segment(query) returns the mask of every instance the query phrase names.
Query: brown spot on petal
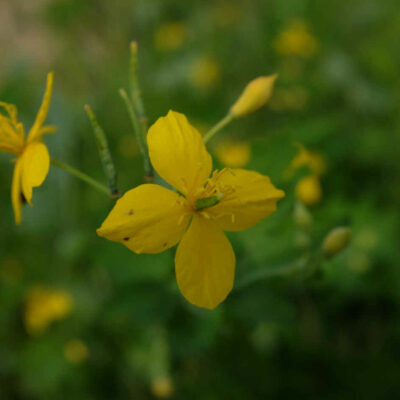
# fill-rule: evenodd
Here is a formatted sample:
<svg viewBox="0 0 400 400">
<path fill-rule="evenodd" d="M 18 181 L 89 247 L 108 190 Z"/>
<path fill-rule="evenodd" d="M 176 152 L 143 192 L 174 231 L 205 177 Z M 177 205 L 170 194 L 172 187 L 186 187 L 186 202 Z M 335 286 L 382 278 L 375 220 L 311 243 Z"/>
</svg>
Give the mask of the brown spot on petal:
<svg viewBox="0 0 400 400">
<path fill-rule="evenodd" d="M 135 210 L 131 209 L 125 214 L 130 216 L 133 215 L 134 215 L 134 211 Z"/>
<path fill-rule="evenodd" d="M 128 241 L 131 239 L 129 237 L 125 237 L 124 239 L 123 237 L 123 241 Z"/>
</svg>

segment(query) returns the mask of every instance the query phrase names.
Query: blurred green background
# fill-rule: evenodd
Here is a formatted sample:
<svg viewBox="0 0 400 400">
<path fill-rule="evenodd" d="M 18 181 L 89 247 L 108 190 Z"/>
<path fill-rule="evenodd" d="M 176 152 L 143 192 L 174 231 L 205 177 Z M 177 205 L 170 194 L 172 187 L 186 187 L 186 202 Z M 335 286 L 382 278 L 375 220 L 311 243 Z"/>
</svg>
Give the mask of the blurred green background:
<svg viewBox="0 0 400 400">
<path fill-rule="evenodd" d="M 313 399 L 387 399 L 400 397 L 400 285 L 399 250 L 400 159 L 399 66 L 400 9 L 398 0 L 215 0 L 211 1 L 145 0 L 4 0 L 0 2 L 0 100 L 18 105 L 20 119 L 29 127 L 39 107 L 48 70 L 55 71 L 54 95 L 47 123 L 58 125 L 58 133 L 45 138 L 52 155 L 104 181 L 95 143 L 83 106 L 90 103 L 106 132 L 119 173 L 119 188 L 123 192 L 143 182 L 143 168 L 126 111 L 117 90 L 128 85 L 129 42 L 136 39 L 139 44 L 140 81 L 150 122 L 172 110 L 183 112 L 203 133 L 223 116 L 250 79 L 279 71 L 275 93 L 268 107 L 230 125 L 210 143 L 210 150 L 216 157 L 214 165 L 240 164 L 270 176 L 275 185 L 287 192 L 274 215 L 247 231 L 229 235 L 237 256 L 236 286 L 225 302 L 212 312 L 196 308 L 184 301 L 176 286 L 173 263 L 174 250 L 157 255 L 135 255 L 121 245 L 97 237 L 95 232 L 114 203 L 53 166 L 44 185 L 34 191 L 34 208 L 24 207 L 22 226 L 15 227 L 9 194 L 13 167 L 9 155 L 0 154 L 0 399 L 19 399 L 266 399 L 300 398 Z M 348 248 L 333 258 L 319 262 L 313 275 L 303 273 L 249 280 L 253 273 L 276 268 L 318 251 L 326 234 L 339 224 L 352 227 L 352 240 Z M 324 171 L 317 173 L 306 163 L 290 174 L 300 144 L 324 161 Z M 306 207 L 307 227 L 295 212 L 301 201 Z M 313 177 L 311 185 L 298 189 L 303 177 Z"/>
</svg>

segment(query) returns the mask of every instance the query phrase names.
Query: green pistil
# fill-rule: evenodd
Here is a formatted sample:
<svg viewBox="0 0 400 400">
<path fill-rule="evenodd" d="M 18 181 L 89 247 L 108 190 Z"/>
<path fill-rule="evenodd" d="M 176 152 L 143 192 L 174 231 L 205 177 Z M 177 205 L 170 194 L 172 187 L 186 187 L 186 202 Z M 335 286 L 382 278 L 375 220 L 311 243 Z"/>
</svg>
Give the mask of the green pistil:
<svg viewBox="0 0 400 400">
<path fill-rule="evenodd" d="M 203 198 L 196 200 L 195 205 L 196 210 L 200 210 L 211 207 L 219 203 L 221 196 L 215 195 L 216 196 L 206 197 L 208 198 Z"/>
</svg>

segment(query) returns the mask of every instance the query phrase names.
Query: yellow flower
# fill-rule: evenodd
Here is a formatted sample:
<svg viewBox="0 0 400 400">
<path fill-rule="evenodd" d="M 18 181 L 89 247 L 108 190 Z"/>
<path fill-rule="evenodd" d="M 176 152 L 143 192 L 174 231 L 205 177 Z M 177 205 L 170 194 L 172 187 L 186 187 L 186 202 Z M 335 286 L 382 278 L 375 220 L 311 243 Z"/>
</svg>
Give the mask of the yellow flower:
<svg viewBox="0 0 400 400">
<path fill-rule="evenodd" d="M 12 192 L 11 194 L 16 224 L 21 223 L 21 208 L 25 200 L 32 206 L 32 189 L 41 185 L 44 181 L 48 173 L 50 162 L 48 150 L 42 141 L 43 135 L 47 133 L 53 133 L 56 127 L 50 126 L 43 126 L 49 109 L 53 82 L 53 73 L 47 74 L 47 84 L 45 94 L 40 108 L 35 121 L 26 138 L 23 124 L 17 120 L 17 110 L 15 106 L 0 101 L 0 106 L 8 113 L 8 117 L 0 113 L 0 151 L 11 153 L 17 156 L 15 163 L 14 172 L 12 182 Z"/>
<path fill-rule="evenodd" d="M 277 74 L 267 76 L 262 76 L 255 79 L 248 83 L 244 90 L 238 99 L 230 109 L 230 114 L 235 118 L 241 117 L 251 113 L 259 109 L 265 105 L 271 97 L 275 82 L 278 76 Z"/>
<path fill-rule="evenodd" d="M 227 140 L 220 143 L 216 148 L 215 152 L 217 157 L 223 165 L 228 167 L 239 168 L 243 167 L 249 162 L 251 154 L 251 148 L 249 143 L 244 141 L 239 141 Z"/>
<path fill-rule="evenodd" d="M 317 204 L 321 201 L 322 195 L 322 190 L 320 182 L 318 177 L 314 175 L 310 175 L 299 180 L 296 186 L 295 192 L 298 199 L 303 203 L 308 206 L 313 206 Z"/>
<path fill-rule="evenodd" d="M 174 384 L 171 378 L 169 377 L 159 377 L 154 379 L 151 383 L 151 391 L 153 395 L 157 398 L 162 399 L 166 399 L 171 397 L 174 393 Z"/>
<path fill-rule="evenodd" d="M 200 57 L 195 59 L 190 68 L 189 73 L 189 77 L 190 81 L 194 87 L 201 89 L 208 89 L 216 84 L 220 78 L 220 72 L 218 64 L 213 58 L 207 57 Z"/>
<path fill-rule="evenodd" d="M 176 50 L 182 46 L 187 36 L 187 30 L 184 24 L 180 22 L 169 22 L 160 26 L 156 31 L 154 37 L 154 44 L 157 50 L 164 51 L 171 51 Z"/>
<path fill-rule="evenodd" d="M 317 52 L 319 45 L 318 40 L 312 35 L 306 22 L 302 21 L 293 21 L 286 30 L 281 33 L 277 38 L 275 42 L 275 49 L 277 53 L 284 55 L 298 55 L 307 58 L 311 57 Z"/>
<path fill-rule="evenodd" d="M 224 300 L 232 288 L 234 280 L 235 256 L 230 243 L 223 231 L 239 231 L 249 228 L 276 211 L 276 201 L 284 196 L 284 192 L 275 188 L 271 183 L 269 178 L 258 173 L 241 169 L 225 169 L 215 172 L 210 176 L 212 168 L 212 159 L 205 146 L 202 137 L 183 114 L 170 111 L 166 117 L 159 118 L 149 130 L 147 138 L 150 158 L 155 169 L 163 179 L 177 190 L 176 192 L 154 184 L 143 184 L 127 192 L 116 204 L 97 232 L 101 236 L 113 241 L 120 242 L 136 253 L 158 253 L 179 243 L 175 258 L 175 267 L 177 282 L 181 292 L 188 301 L 196 306 L 212 309 Z"/>
<path fill-rule="evenodd" d="M 68 361 L 73 364 L 77 364 L 81 363 L 87 359 L 89 355 L 89 350 L 86 344 L 81 340 L 77 339 L 73 339 L 66 343 L 65 347 L 64 348 L 64 355 L 67 360 Z"/>
<path fill-rule="evenodd" d="M 29 334 L 36 335 L 44 332 L 53 321 L 62 319 L 69 314 L 72 309 L 73 301 L 71 295 L 67 292 L 60 290 L 55 290 L 50 288 L 39 286 L 35 286 L 29 290 L 27 295 L 24 316 L 24 320 L 26 329 Z"/>
<path fill-rule="evenodd" d="M 291 163 L 290 170 L 292 171 L 299 168 L 303 167 L 307 167 L 311 173 L 317 176 L 321 176 L 325 172 L 326 168 L 326 163 L 324 158 L 320 153 L 310 151 L 303 146 L 299 144 L 299 151 L 293 159 Z"/>
</svg>

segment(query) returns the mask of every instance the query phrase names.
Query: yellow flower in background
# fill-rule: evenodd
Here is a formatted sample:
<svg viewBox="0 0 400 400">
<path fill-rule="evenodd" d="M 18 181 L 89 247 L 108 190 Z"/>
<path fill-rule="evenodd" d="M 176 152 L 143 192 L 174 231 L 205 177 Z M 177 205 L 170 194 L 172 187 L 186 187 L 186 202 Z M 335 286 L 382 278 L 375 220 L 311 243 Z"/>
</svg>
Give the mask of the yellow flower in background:
<svg viewBox="0 0 400 400">
<path fill-rule="evenodd" d="M 165 377 L 159 377 L 152 380 L 151 385 L 151 391 L 153 395 L 157 398 L 162 399 L 166 399 L 171 397 L 174 393 L 174 384 L 171 378 L 167 376 Z"/>
<path fill-rule="evenodd" d="M 319 44 L 318 40 L 311 34 L 308 24 L 305 21 L 297 20 L 291 23 L 286 30 L 280 33 L 275 42 L 274 46 L 277 53 L 283 55 L 297 55 L 306 58 L 312 57 L 318 50 Z"/>
<path fill-rule="evenodd" d="M 220 162 L 224 165 L 228 167 L 239 168 L 243 167 L 248 164 L 251 154 L 251 148 L 250 143 L 245 141 L 226 140 L 219 143 L 215 149 L 215 153 Z"/>
<path fill-rule="evenodd" d="M 86 344 L 82 340 L 78 339 L 73 339 L 66 343 L 64 350 L 64 355 L 67 360 L 72 364 L 79 364 L 83 362 L 88 358 L 89 354 L 89 350 Z"/>
<path fill-rule="evenodd" d="M 321 201 L 322 195 L 322 190 L 320 182 L 318 177 L 314 175 L 311 175 L 300 179 L 296 186 L 295 191 L 296 197 L 303 203 L 308 206 L 312 206 L 317 205 Z"/>
<path fill-rule="evenodd" d="M 248 83 L 244 90 L 238 99 L 230 109 L 230 114 L 235 118 L 241 117 L 249 114 L 259 109 L 265 105 L 271 97 L 276 79 L 279 75 L 275 74 L 268 76 L 262 76 L 255 79 Z"/>
<path fill-rule="evenodd" d="M 143 184 L 127 192 L 116 204 L 102 225 L 97 231 L 98 235 L 123 244 L 136 253 L 159 253 L 179 243 L 175 258 L 175 267 L 177 282 L 181 292 L 188 301 L 196 306 L 213 309 L 224 300 L 233 287 L 235 268 L 235 256 L 230 243 L 223 231 L 240 231 L 251 227 L 275 211 L 277 201 L 284 196 L 284 192 L 275 188 L 268 177 L 255 172 L 242 169 L 225 169 L 211 173 L 212 161 L 201 136 L 183 114 L 170 111 L 166 117 L 160 117 L 149 130 L 147 137 L 150 159 L 155 169 L 164 180 L 177 190 L 177 192 L 154 184 Z"/>
<path fill-rule="evenodd" d="M 73 300 L 70 294 L 66 291 L 53 289 L 41 286 L 35 286 L 28 291 L 26 298 L 24 317 L 24 321 L 27 332 L 32 335 L 37 335 L 43 333 L 53 321 L 59 320 L 64 318 L 71 312 L 73 305 Z"/>
<path fill-rule="evenodd" d="M 310 151 L 303 146 L 299 145 L 299 150 L 297 154 L 293 159 L 291 163 L 291 169 L 294 170 L 303 167 L 307 167 L 312 174 L 319 176 L 325 172 L 326 168 L 326 163 L 324 158 L 320 153 Z"/>
<path fill-rule="evenodd" d="M 7 112 L 7 116 L 0 113 L 0 151 L 8 152 L 17 156 L 15 163 L 11 195 L 16 224 L 21 223 L 21 209 L 25 200 L 32 206 L 32 189 L 41 185 L 47 176 L 50 164 L 48 149 L 42 141 L 44 134 L 55 132 L 55 127 L 51 126 L 43 126 L 48 113 L 51 97 L 53 81 L 53 73 L 47 74 L 47 82 L 45 94 L 40 108 L 35 121 L 26 138 L 23 124 L 17 120 L 17 110 L 15 106 L 0 101 L 0 108 L 2 108 Z"/>
<path fill-rule="evenodd" d="M 203 56 L 194 60 L 189 70 L 189 80 L 193 86 L 199 89 L 208 89 L 214 86 L 220 79 L 220 71 L 219 66 L 216 60 L 210 57 Z"/>
<path fill-rule="evenodd" d="M 180 22 L 176 21 L 174 22 L 168 22 L 160 26 L 156 31 L 154 35 L 154 44 L 156 49 L 160 51 L 171 51 L 179 49 L 182 46 L 186 39 L 188 34 L 186 26 Z"/>
<path fill-rule="evenodd" d="M 310 151 L 300 144 L 298 154 L 293 159 L 289 167 L 286 172 L 286 175 L 289 179 L 297 169 L 304 167 L 308 169 L 309 174 L 298 181 L 295 191 L 296 197 L 303 203 L 308 206 L 312 206 L 316 205 L 321 201 L 323 193 L 320 181 L 320 178 L 326 170 L 326 163 L 324 157 L 319 153 Z"/>
</svg>

